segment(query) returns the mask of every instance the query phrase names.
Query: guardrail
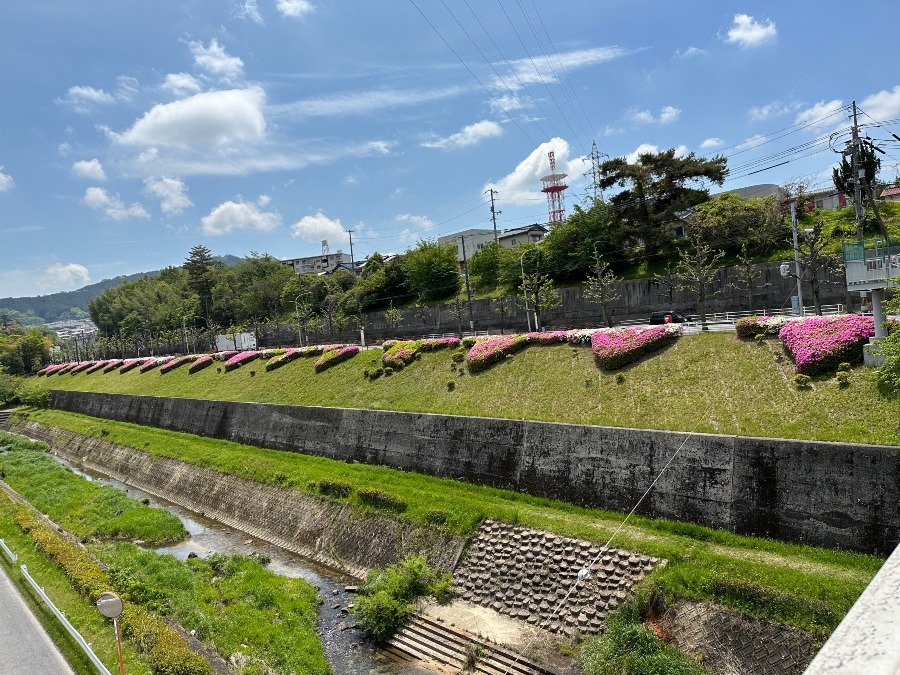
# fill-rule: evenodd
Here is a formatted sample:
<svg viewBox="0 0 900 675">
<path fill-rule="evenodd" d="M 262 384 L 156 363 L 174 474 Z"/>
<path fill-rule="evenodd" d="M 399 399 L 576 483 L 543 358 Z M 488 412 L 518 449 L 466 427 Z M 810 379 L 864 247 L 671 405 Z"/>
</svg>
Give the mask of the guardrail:
<svg viewBox="0 0 900 675">
<path fill-rule="evenodd" d="M 84 652 L 88 658 L 102 675 L 111 675 L 111 673 L 95 654 L 90 646 L 71 623 L 67 620 L 64 614 L 58 609 L 45 592 L 29 574 L 26 565 L 22 564 L 20 568 L 22 575 Z M 11 562 L 16 563 L 19 557 L 7 545 L 4 540 L 0 538 L 0 548 Z"/>
</svg>

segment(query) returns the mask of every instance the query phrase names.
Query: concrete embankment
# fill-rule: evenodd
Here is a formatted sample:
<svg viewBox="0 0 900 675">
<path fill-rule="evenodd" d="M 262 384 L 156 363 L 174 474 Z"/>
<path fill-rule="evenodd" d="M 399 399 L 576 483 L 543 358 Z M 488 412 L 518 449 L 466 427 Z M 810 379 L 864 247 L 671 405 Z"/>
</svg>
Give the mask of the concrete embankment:
<svg viewBox="0 0 900 675">
<path fill-rule="evenodd" d="M 327 408 L 95 393 L 54 390 L 53 407 L 94 416 L 340 460 L 368 463 L 509 489 L 599 508 L 628 512 L 671 458 L 678 454 L 641 505 L 640 514 L 688 521 L 750 535 L 772 537 L 792 542 L 886 554 L 895 547 L 900 535 L 900 448 L 896 447 L 669 432 L 503 419 L 337 408 Z"/>
<path fill-rule="evenodd" d="M 462 538 L 434 528 L 419 527 L 385 515 L 359 512 L 340 502 L 317 498 L 291 489 L 264 484 L 172 459 L 152 456 L 147 452 L 25 420 L 14 427 L 14 431 L 49 444 L 55 453 L 78 465 L 99 472 L 330 567 L 363 579 L 370 568 L 387 566 L 413 552 L 424 554 L 432 564 L 446 571 L 452 570 L 464 544 Z"/>
</svg>

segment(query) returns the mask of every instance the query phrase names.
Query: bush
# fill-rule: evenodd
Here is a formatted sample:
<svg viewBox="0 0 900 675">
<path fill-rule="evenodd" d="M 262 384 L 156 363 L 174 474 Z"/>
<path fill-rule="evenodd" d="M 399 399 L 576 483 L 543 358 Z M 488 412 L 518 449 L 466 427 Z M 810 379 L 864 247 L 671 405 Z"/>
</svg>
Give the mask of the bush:
<svg viewBox="0 0 900 675">
<path fill-rule="evenodd" d="M 348 482 L 331 479 L 323 479 L 317 482 L 318 491 L 322 494 L 338 498 L 346 498 L 352 493 L 352 487 Z"/>
<path fill-rule="evenodd" d="M 361 488 L 357 493 L 361 503 L 374 507 L 398 511 L 404 511 L 407 507 L 407 502 L 402 498 L 379 489 L 375 488 Z"/>
<path fill-rule="evenodd" d="M 605 370 L 614 370 L 637 361 L 645 355 L 662 349 L 671 344 L 682 334 L 681 328 L 673 323 L 648 327 L 625 328 L 595 332 L 591 339 L 591 348 L 598 366 Z"/>
<path fill-rule="evenodd" d="M 365 584 L 361 588 L 353 610 L 359 617 L 358 626 L 366 634 L 381 642 L 387 641 L 414 611 L 417 598 L 433 595 L 439 602 L 447 602 L 452 595 L 450 575 L 439 574 L 430 567 L 426 559 L 419 555 L 410 555 L 402 561 L 381 571 L 373 570 Z"/>
<path fill-rule="evenodd" d="M 319 359 L 315 362 L 314 367 L 315 372 L 319 373 L 331 367 L 351 358 L 360 352 L 359 347 L 355 346 L 347 346 L 324 352 Z"/>
<path fill-rule="evenodd" d="M 845 371 L 838 371 L 836 374 L 836 380 L 839 387 L 844 387 L 849 386 L 850 382 L 850 376 L 849 372 Z"/>
<path fill-rule="evenodd" d="M 434 525 L 442 525 L 446 523 L 447 519 L 447 514 L 445 511 L 438 509 L 431 509 L 426 512 L 423 519 L 428 523 Z"/>
<path fill-rule="evenodd" d="M 811 382 L 811 378 L 807 375 L 799 373 L 794 375 L 793 380 L 794 385 L 798 388 L 808 388 Z"/>
<path fill-rule="evenodd" d="M 811 375 L 829 372 L 836 369 L 839 364 L 845 362 L 861 362 L 863 357 L 863 344 L 874 335 L 874 322 L 871 316 L 851 315 L 817 316 L 786 323 L 778 334 L 795 363 L 796 372 Z"/>
</svg>

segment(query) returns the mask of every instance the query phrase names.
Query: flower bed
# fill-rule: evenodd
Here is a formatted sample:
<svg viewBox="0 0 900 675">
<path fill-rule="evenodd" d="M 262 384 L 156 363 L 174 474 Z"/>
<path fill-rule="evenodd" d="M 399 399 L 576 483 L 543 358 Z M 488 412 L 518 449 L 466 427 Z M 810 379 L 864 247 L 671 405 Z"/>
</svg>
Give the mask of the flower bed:
<svg viewBox="0 0 900 675">
<path fill-rule="evenodd" d="M 527 335 L 523 334 L 494 336 L 476 343 L 466 354 L 466 362 L 471 372 L 479 372 L 515 353 L 525 348 L 528 344 Z"/>
<path fill-rule="evenodd" d="M 225 350 L 227 351 L 218 352 L 213 355 L 213 359 L 220 361 L 227 361 L 241 352 L 237 350 Z"/>
<path fill-rule="evenodd" d="M 255 350 L 240 352 L 229 358 L 224 364 L 225 373 L 235 369 L 260 357 L 260 352 Z"/>
<path fill-rule="evenodd" d="M 314 368 L 315 372 L 319 373 L 337 364 L 347 360 L 359 353 L 360 349 L 356 346 L 347 346 L 332 350 L 325 351 L 315 363 Z"/>
<path fill-rule="evenodd" d="M 215 361 L 212 355 L 207 354 L 195 359 L 189 366 L 188 369 L 189 374 L 193 374 L 211 365 Z"/>
<path fill-rule="evenodd" d="M 69 372 L 79 364 L 79 362 L 70 362 L 63 365 L 63 367 L 56 371 L 56 374 L 61 375 Z"/>
<path fill-rule="evenodd" d="M 103 369 L 103 373 L 108 373 L 115 369 L 120 367 L 125 361 L 121 359 L 113 359 L 108 361 L 106 367 L 105 365 Z"/>
<path fill-rule="evenodd" d="M 97 362 L 94 361 L 85 361 L 77 364 L 67 371 L 72 375 L 86 370 L 92 366 Z"/>
<path fill-rule="evenodd" d="M 85 370 L 86 374 L 89 374 L 97 371 L 105 367 L 109 362 L 109 360 L 102 360 L 96 362 Z"/>
<path fill-rule="evenodd" d="M 840 362 L 861 362 L 863 355 L 862 347 L 875 332 L 874 321 L 871 316 L 851 315 L 814 317 L 788 322 L 781 328 L 779 336 L 795 364 L 796 373 L 814 375 L 834 370 Z"/>
<path fill-rule="evenodd" d="M 37 376 L 49 376 L 54 374 L 58 372 L 70 364 L 50 364 L 38 371 Z"/>
<path fill-rule="evenodd" d="M 681 328 L 673 323 L 649 327 L 629 327 L 595 332 L 591 340 L 591 348 L 599 367 L 605 370 L 615 370 L 636 361 L 646 354 L 657 351 L 674 342 L 681 334 Z"/>
<path fill-rule="evenodd" d="M 454 337 L 438 338 L 406 341 L 388 340 L 383 345 L 382 364 L 386 367 L 390 367 L 396 370 L 401 369 L 415 360 L 420 352 L 428 352 L 451 348 L 456 348 L 460 346 L 461 339 Z"/>
<path fill-rule="evenodd" d="M 196 359 L 196 355 L 186 355 L 184 356 L 176 357 L 163 364 L 160 368 L 160 373 L 164 374 L 169 372 Z"/>
<path fill-rule="evenodd" d="M 119 372 L 123 373 L 127 372 L 132 369 L 139 366 L 144 363 L 148 359 L 144 358 L 135 358 L 133 359 L 128 359 L 124 360 Z"/>
<path fill-rule="evenodd" d="M 169 361 L 172 357 L 152 357 L 145 360 L 139 367 L 139 372 L 142 373 L 147 372 L 158 366 L 162 365 Z"/>
<path fill-rule="evenodd" d="M 735 324 L 735 329 L 737 337 L 743 339 L 751 339 L 759 335 L 777 336 L 784 325 L 789 321 L 797 320 L 789 317 L 752 316 L 739 319 Z"/>
<path fill-rule="evenodd" d="M 278 368 L 302 356 L 299 349 L 287 349 L 282 353 L 269 360 L 265 365 L 265 369 L 267 372 Z"/>
</svg>

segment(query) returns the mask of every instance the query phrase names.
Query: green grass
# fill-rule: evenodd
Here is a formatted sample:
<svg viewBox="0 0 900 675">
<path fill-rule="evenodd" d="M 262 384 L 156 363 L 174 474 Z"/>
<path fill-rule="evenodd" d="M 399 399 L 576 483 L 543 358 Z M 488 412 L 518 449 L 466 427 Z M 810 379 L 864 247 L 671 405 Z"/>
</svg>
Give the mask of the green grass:
<svg viewBox="0 0 900 675">
<path fill-rule="evenodd" d="M 68 531 L 85 540 L 97 538 L 121 538 L 144 541 L 148 546 L 159 546 L 185 538 L 187 532 L 178 518 L 164 509 L 147 506 L 130 499 L 122 491 L 83 479 L 47 455 L 45 444 L 32 442 L 0 431 L 0 447 L 9 447 L 9 452 L 0 453 L 0 474 L 9 485 L 34 506 Z"/>
<path fill-rule="evenodd" d="M 161 376 L 158 371 L 66 375 L 37 380 L 49 387 L 75 390 L 321 406 L 334 406 L 527 419 L 667 430 L 879 444 L 900 444 L 900 398 L 886 399 L 879 396 L 875 373 L 861 366 L 851 370 L 849 387 L 840 388 L 833 377 L 817 377 L 808 390 L 798 390 L 792 383 L 792 367 L 778 341 L 742 342 L 728 332 L 681 337 L 673 346 L 620 371 L 626 379 L 619 385 L 615 373 L 600 372 L 588 347 L 534 346 L 483 372 L 472 376 L 451 362 L 452 350 L 429 353 L 402 371 L 369 382 L 362 373 L 380 364 L 381 351 L 372 349 L 317 375 L 310 359 L 299 359 L 272 372 L 265 372 L 262 364 L 251 364 L 226 374 L 211 367 L 190 376 L 185 367 Z"/>
<path fill-rule="evenodd" d="M 306 581 L 278 576 L 250 558 L 217 554 L 204 559 L 193 559 L 183 562 L 171 556 L 145 551 L 130 544 L 112 544 L 93 549 L 110 568 L 110 573 L 125 598 L 138 602 L 161 615 L 175 620 L 188 629 L 194 630 L 201 641 L 213 644 L 217 652 L 227 658 L 237 651 L 252 658 L 263 673 L 260 661 L 278 673 L 302 673 L 310 675 L 324 675 L 332 673 L 316 633 L 317 597 L 315 589 Z"/>
<path fill-rule="evenodd" d="M 446 527 L 465 534 L 473 532 L 485 517 L 604 543 L 622 522 L 622 514 L 583 508 L 523 494 L 363 464 L 347 464 L 323 458 L 271 450 L 56 411 L 38 411 L 30 414 L 36 421 L 137 448 L 159 456 L 170 457 L 259 481 L 311 492 L 323 479 L 351 484 L 353 491 L 346 501 L 359 509 L 358 490 L 373 487 L 402 498 L 409 506 L 399 517 L 423 524 L 433 522 L 434 511 L 446 514 Z M 776 620 L 823 635 L 829 633 L 844 615 L 883 562 L 877 557 L 741 536 L 695 525 L 635 517 L 624 528 L 612 544 L 667 559 L 670 563 L 651 578 L 666 596 L 714 600 L 754 616 Z"/>
</svg>

